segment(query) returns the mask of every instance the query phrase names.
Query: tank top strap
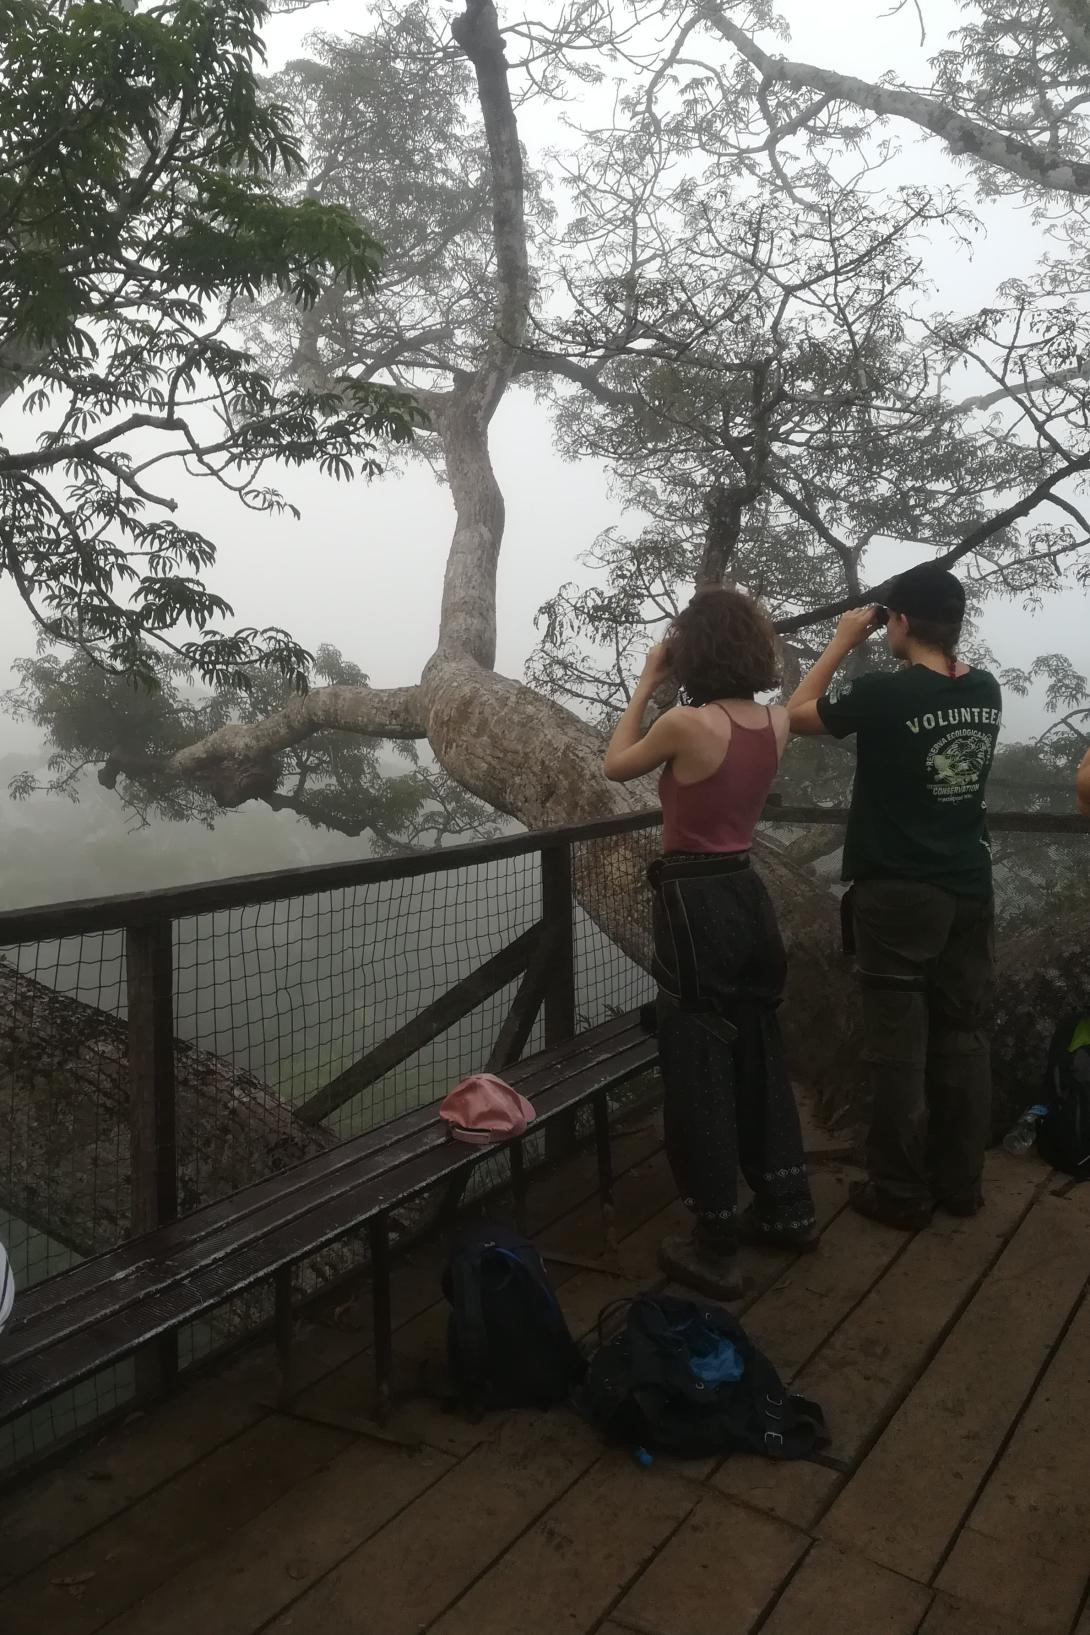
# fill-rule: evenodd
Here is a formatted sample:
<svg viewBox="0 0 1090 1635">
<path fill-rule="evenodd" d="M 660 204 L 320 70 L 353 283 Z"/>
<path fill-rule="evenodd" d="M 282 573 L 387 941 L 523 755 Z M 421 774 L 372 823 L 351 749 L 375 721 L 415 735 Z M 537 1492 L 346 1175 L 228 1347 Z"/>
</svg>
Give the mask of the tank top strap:
<svg viewBox="0 0 1090 1635">
<path fill-rule="evenodd" d="M 773 705 L 766 705 L 766 722 L 764 728 L 758 729 L 747 729 L 743 727 L 742 730 L 751 730 L 768 731 L 775 739 L 776 733 L 773 717 Z M 713 700 L 711 706 L 721 710 L 733 728 L 740 725 L 731 714 L 725 703 L 719 700 Z"/>
</svg>

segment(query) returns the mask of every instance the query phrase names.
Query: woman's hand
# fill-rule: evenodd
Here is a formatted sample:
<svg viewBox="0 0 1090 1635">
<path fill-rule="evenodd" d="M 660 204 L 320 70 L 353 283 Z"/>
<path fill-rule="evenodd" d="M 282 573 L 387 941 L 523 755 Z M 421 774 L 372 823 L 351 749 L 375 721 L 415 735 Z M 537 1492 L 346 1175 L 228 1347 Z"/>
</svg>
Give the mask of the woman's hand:
<svg viewBox="0 0 1090 1635">
<path fill-rule="evenodd" d="M 836 646 L 844 651 L 852 651 L 869 638 L 881 625 L 873 605 L 849 610 L 840 618 L 835 639 Z"/>
<path fill-rule="evenodd" d="M 670 667 L 668 646 L 664 641 L 652 647 L 646 656 L 641 677 L 641 684 L 653 691 L 668 677 Z"/>
</svg>

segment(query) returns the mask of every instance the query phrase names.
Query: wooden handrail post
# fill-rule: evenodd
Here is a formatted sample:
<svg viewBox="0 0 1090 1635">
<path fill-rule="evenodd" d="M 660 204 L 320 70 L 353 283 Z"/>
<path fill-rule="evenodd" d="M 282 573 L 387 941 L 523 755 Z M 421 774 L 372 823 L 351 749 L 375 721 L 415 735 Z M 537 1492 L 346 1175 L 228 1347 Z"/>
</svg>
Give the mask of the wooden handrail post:
<svg viewBox="0 0 1090 1635">
<path fill-rule="evenodd" d="M 554 954 L 544 998 L 544 1040 L 546 1048 L 561 1044 L 573 1037 L 576 1031 L 576 1011 L 574 953 L 574 908 L 571 843 L 566 840 L 543 848 L 540 854 L 541 914 L 546 933 L 552 940 Z M 551 1122 L 546 1134 L 546 1155 L 550 1160 L 565 1157 L 575 1146 L 576 1125 L 574 1112 Z"/>
<path fill-rule="evenodd" d="M 126 963 L 130 1099 L 131 1231 L 136 1237 L 176 1218 L 178 1198 L 174 1042 L 172 921 L 163 918 L 146 925 L 126 928 Z M 177 1370 L 177 1336 L 171 1333 L 136 1356 L 138 1394 L 158 1394 L 167 1387 Z"/>
</svg>

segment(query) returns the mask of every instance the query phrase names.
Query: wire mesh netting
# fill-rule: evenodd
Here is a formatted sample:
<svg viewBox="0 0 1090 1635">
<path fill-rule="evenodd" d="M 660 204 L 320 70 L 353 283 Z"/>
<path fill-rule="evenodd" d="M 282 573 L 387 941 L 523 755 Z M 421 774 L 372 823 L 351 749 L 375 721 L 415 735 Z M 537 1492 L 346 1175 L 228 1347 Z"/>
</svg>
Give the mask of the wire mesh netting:
<svg viewBox="0 0 1090 1635">
<path fill-rule="evenodd" d="M 329 1146 L 437 1101 L 460 1077 L 487 1064 L 526 965 L 489 967 L 543 915 L 541 858 L 532 852 L 181 918 L 172 923 L 178 1204 L 184 1214 Z M 0 955 L 2 1179 L 0 1226 L 21 1288 L 64 1270 L 83 1257 L 115 1246 L 130 1234 L 131 1194 L 125 935 L 117 930 L 8 948 Z M 658 844 L 653 830 L 585 842 L 574 849 L 573 947 L 576 1027 L 585 1028 L 632 1008 L 650 995 L 639 909 L 643 869 Z M 134 1389 L 131 1363 L 107 1372 L 0 1434 L 0 1467 L 24 1458 L 126 1401 Z M 182 1334 L 183 1359 L 196 1359 L 269 1317 L 269 1293 L 260 1290 L 227 1304 Z M 297 1287 L 308 1294 L 359 1265 L 364 1247 L 351 1238 L 298 1268 Z M 500 1183 L 507 1159 L 495 1154 L 475 1170 L 472 1192 Z M 454 990 L 449 1011 L 420 1034 L 417 1019 Z M 524 1053 L 542 1048 L 545 1024 L 538 1015 Z M 311 1104 L 320 1096 L 327 1104 L 318 1119 Z"/>
<path fill-rule="evenodd" d="M 127 1234 L 129 1218 L 129 1102 L 123 937 L 112 932 L 0 950 L 0 1237 L 6 1245 L 18 1288 L 63 1271 L 85 1256 L 115 1245 Z M 131 1367 L 109 1371 L 0 1433 L 0 1467 L 22 1459 L 101 1416 L 131 1395 Z"/>
<path fill-rule="evenodd" d="M 437 1101 L 460 1077 L 487 1065 L 527 964 L 504 953 L 538 923 L 544 908 L 541 854 L 514 838 L 509 852 L 492 847 L 477 861 L 368 878 L 335 889 L 299 895 L 297 878 L 285 875 L 286 896 L 174 919 L 172 925 L 178 1204 L 184 1214 L 317 1152 Z M 0 949 L 0 1230 L 23 1288 L 131 1235 L 130 1132 L 125 933 L 109 930 Z M 651 910 L 645 870 L 662 843 L 659 824 L 578 840 L 571 845 L 574 1027 L 581 1031 L 633 1010 L 654 995 L 648 968 Z M 1002 924 L 1012 929 L 1041 924 L 1055 901 L 1090 906 L 1085 836 L 1002 831 L 995 836 L 996 886 Z M 0 1433 L 0 1468 L 26 1458 L 129 1400 L 134 1367 L 125 1363 Z M 838 823 L 796 823 L 772 818 L 760 833 L 836 890 L 843 832 Z M 183 1364 L 250 1333 L 270 1315 L 269 1291 L 258 1289 L 186 1329 L 179 1340 Z M 309 1295 L 361 1265 L 365 1245 L 351 1237 L 297 1268 L 296 1287 Z M 1070 793 L 999 788 L 993 808 L 1070 809 Z M 474 1170 L 474 1192 L 504 1180 L 507 1157 L 494 1153 Z M 530 1054 L 545 1045 L 545 1020 L 539 1014 L 524 1048 Z M 535 1137 L 526 1154 L 533 1163 L 544 1143 Z"/>
</svg>

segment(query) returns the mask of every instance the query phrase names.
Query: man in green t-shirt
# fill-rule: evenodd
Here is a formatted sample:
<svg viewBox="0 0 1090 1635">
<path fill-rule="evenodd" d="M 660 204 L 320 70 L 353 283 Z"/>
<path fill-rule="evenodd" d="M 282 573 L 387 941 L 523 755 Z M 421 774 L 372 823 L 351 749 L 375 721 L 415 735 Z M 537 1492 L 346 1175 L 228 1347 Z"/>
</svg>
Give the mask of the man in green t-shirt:
<svg viewBox="0 0 1090 1635">
<path fill-rule="evenodd" d="M 884 592 L 885 605 L 846 613 L 828 649 L 790 700 L 792 731 L 857 737 L 857 768 L 844 854 L 843 877 L 851 883 L 850 913 L 863 1000 L 865 1054 L 873 1099 L 867 1147 L 868 1180 L 852 1189 L 852 1204 L 860 1213 L 910 1231 L 926 1225 L 936 1204 L 957 1215 L 974 1215 L 982 1205 L 981 1176 L 990 1127 L 991 1082 L 987 1023 L 994 957 L 991 862 L 984 795 L 1001 723 L 1001 689 L 992 674 L 960 663 L 956 657 L 965 608 L 964 588 L 952 574 L 925 563 L 894 579 Z M 867 674 L 835 683 L 836 672 L 851 652 L 884 624 L 900 671 Z"/>
</svg>

